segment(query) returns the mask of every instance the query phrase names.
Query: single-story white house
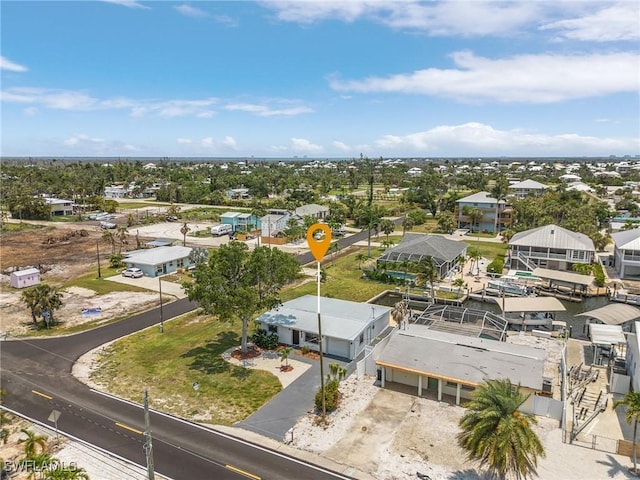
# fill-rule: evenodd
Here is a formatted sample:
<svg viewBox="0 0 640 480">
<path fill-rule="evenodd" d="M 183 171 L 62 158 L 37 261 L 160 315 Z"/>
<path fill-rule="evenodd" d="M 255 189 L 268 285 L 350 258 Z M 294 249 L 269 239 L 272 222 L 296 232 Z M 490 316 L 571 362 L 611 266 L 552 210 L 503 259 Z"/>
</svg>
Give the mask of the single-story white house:
<svg viewBox="0 0 640 480">
<path fill-rule="evenodd" d="M 323 345 L 323 354 L 352 360 L 388 326 L 391 308 L 385 306 L 321 297 L 320 304 Z M 261 315 L 256 320 L 264 330 L 277 333 L 281 343 L 298 347 L 306 346 L 315 351 L 319 351 L 319 342 L 317 304 L 318 298 L 314 295 L 306 295 L 287 302 Z"/>
<path fill-rule="evenodd" d="M 179 268 L 187 268 L 192 265 L 189 256 L 192 250 L 192 247 L 176 246 L 163 246 L 146 250 L 139 250 L 130 254 L 124 261 L 128 268 L 138 268 L 142 270 L 145 276 L 154 277 L 174 272 Z"/>
<path fill-rule="evenodd" d="M 545 351 L 538 348 L 432 330 L 423 325 L 409 324 L 405 329 L 396 329 L 376 362 L 381 372 L 381 387 L 385 387 L 386 382 L 394 382 L 417 387 L 417 395 L 421 396 L 423 391 L 430 390 L 437 393 L 437 397 L 441 402 L 443 394 L 454 396 L 456 405 L 461 404 L 461 399 L 469 399 L 474 389 L 488 379 L 509 379 L 513 385 L 519 385 L 526 393 L 540 393 L 544 391 L 544 365 Z"/>
<path fill-rule="evenodd" d="M 32 286 L 39 284 L 41 280 L 40 275 L 39 269 L 35 268 L 29 268 L 27 269 L 15 271 L 10 274 L 10 285 L 15 288 L 24 288 Z"/>
</svg>

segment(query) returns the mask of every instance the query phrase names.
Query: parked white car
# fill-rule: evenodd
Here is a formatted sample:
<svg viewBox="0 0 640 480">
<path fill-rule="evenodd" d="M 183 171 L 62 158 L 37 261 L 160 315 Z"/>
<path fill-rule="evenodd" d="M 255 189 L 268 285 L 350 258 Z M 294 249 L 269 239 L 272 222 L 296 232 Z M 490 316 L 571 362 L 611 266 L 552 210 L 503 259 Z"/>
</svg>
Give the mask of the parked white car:
<svg viewBox="0 0 640 480">
<path fill-rule="evenodd" d="M 122 272 L 122 276 L 126 277 L 135 278 L 139 278 L 143 276 L 143 271 L 138 268 L 128 268 Z"/>
</svg>

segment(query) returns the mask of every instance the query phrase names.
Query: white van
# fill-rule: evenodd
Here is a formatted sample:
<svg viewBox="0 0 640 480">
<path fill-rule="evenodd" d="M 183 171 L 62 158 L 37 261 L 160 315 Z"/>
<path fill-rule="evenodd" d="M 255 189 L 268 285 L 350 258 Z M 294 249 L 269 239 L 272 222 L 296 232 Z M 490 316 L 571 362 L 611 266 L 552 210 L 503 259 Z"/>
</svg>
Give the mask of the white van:
<svg viewBox="0 0 640 480">
<path fill-rule="evenodd" d="M 225 224 L 220 224 L 222 225 L 213 226 L 210 231 L 213 236 L 219 236 L 228 234 L 233 232 L 233 229 L 231 225 Z"/>
</svg>

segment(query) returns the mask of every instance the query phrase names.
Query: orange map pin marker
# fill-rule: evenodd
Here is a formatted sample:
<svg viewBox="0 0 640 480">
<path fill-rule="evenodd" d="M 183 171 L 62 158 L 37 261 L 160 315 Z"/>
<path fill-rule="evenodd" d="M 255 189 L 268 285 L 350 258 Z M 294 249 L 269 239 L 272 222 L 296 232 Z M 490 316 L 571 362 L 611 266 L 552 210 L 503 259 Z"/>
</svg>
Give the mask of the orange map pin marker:
<svg viewBox="0 0 640 480">
<path fill-rule="evenodd" d="M 331 229 L 325 224 L 316 223 L 308 228 L 307 233 L 307 241 L 311 252 L 315 259 L 320 262 L 330 247 L 331 239 Z M 324 238 L 318 240 L 313 236 L 319 229 L 325 233 Z"/>
</svg>

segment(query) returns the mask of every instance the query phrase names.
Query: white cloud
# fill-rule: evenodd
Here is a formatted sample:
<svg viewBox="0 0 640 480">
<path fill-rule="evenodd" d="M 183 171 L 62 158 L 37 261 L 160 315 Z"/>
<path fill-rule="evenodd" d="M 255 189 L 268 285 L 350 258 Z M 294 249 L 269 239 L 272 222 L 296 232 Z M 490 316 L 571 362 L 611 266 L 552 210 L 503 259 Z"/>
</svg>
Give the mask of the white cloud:
<svg viewBox="0 0 640 480">
<path fill-rule="evenodd" d="M 313 112 L 311 108 L 304 106 L 296 106 L 284 108 L 274 108 L 264 105 L 244 103 L 238 103 L 236 104 L 229 104 L 224 107 L 225 110 L 232 111 L 240 111 L 254 114 L 258 116 L 266 117 L 275 116 L 293 116 Z"/>
<path fill-rule="evenodd" d="M 348 145 L 343 142 L 339 141 L 335 141 L 332 143 L 334 147 L 340 151 L 344 151 L 347 152 L 353 150 Z"/>
<path fill-rule="evenodd" d="M 221 152 L 237 151 L 237 142 L 232 136 L 225 136 L 222 140 L 218 141 L 212 136 L 208 136 L 197 140 L 182 137 L 177 139 L 177 143 L 186 147 L 189 149 L 189 153 L 194 154 L 204 153 Z"/>
<path fill-rule="evenodd" d="M 0 56 L 0 70 L 3 70 L 15 72 L 25 72 L 28 70 L 25 66 L 15 63 L 3 56 Z"/>
<path fill-rule="evenodd" d="M 38 112 L 38 109 L 35 107 L 28 107 L 24 109 L 24 114 L 27 116 L 31 117 L 35 116 Z"/>
<path fill-rule="evenodd" d="M 546 103 L 626 92 L 638 92 L 637 77 L 640 66 L 640 60 L 636 54 L 626 53 L 580 55 L 523 55 L 502 59 L 493 59 L 475 56 L 472 52 L 462 51 L 453 53 L 452 58 L 457 68 L 447 69 L 430 68 L 386 77 L 371 77 L 361 80 L 350 80 L 330 79 L 330 86 L 336 90 L 365 93 L 390 92 L 446 97 L 467 102 L 497 101 L 507 103 Z"/>
<path fill-rule="evenodd" d="M 104 139 L 98 138 L 92 138 L 87 135 L 83 134 L 77 134 L 63 141 L 64 145 L 69 146 L 84 146 L 88 144 L 98 145 L 102 145 L 105 143 Z"/>
<path fill-rule="evenodd" d="M 40 105 L 47 108 L 65 110 L 91 110 L 101 108 L 99 100 L 79 91 L 60 90 L 26 87 L 14 87 L 0 92 L 0 99 L 4 102 L 20 103 Z"/>
<path fill-rule="evenodd" d="M 510 130 L 498 130 L 489 125 L 475 122 L 465 123 L 466 124 L 437 126 L 429 130 L 402 135 L 386 135 L 373 142 L 373 151 L 394 154 L 405 152 L 409 155 L 478 156 L 498 156 L 503 155 L 526 156 L 570 155 L 574 156 L 585 155 L 608 155 L 614 153 L 629 153 L 640 151 L 640 140 L 636 138 L 609 138 L 586 136 L 571 133 L 552 135 L 541 133 L 526 132 L 518 129 Z"/>
<path fill-rule="evenodd" d="M 608 5 L 604 8 L 593 13 L 581 17 L 562 20 L 548 23 L 542 26 L 540 30 L 557 30 L 561 37 L 575 40 L 604 42 L 626 40 L 638 40 L 640 36 L 640 4 L 636 1 L 620 2 L 613 5 Z"/>
<path fill-rule="evenodd" d="M 102 2 L 115 4 L 135 9 L 150 9 L 151 7 L 145 5 L 138 1 L 134 0 L 101 0 L 104 1 Z"/>
<path fill-rule="evenodd" d="M 395 29 L 406 29 L 422 31 L 430 35 L 456 35 L 467 36 L 490 35 L 508 35 L 536 21 L 541 15 L 542 4 L 535 2 L 452 1 L 440 2 L 399 1 L 393 2 L 371 1 L 323 2 L 304 2 L 295 0 L 279 2 L 263 2 L 263 5 L 276 11 L 277 18 L 284 21 L 309 24 L 324 20 L 335 19 L 350 23 L 362 18 L 383 24 Z"/>
<path fill-rule="evenodd" d="M 322 146 L 311 143 L 309 140 L 301 138 L 291 138 L 291 148 L 294 152 L 315 153 L 321 152 L 324 150 Z"/>
<path fill-rule="evenodd" d="M 214 112 L 210 108 L 218 102 L 218 99 L 212 97 L 199 100 L 172 100 L 160 102 L 141 102 L 132 109 L 132 115 L 135 117 L 140 117 L 152 114 L 167 118 L 190 116 L 197 116 L 203 118 L 207 118 L 213 116 Z"/>
<path fill-rule="evenodd" d="M 184 4 L 182 5 L 174 6 L 174 9 L 183 15 L 191 17 L 198 17 L 200 18 L 208 16 L 208 13 L 198 8 Z"/>
</svg>

